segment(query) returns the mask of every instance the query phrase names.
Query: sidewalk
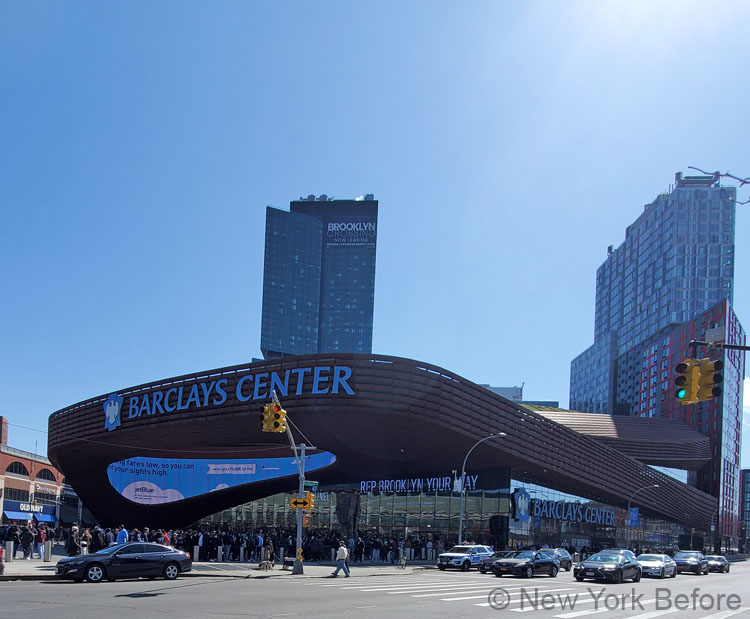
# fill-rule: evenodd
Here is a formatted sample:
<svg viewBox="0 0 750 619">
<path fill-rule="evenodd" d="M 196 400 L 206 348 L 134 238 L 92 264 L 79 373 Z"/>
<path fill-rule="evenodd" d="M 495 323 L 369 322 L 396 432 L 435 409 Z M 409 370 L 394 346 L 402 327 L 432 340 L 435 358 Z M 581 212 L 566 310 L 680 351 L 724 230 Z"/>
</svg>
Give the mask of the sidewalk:
<svg viewBox="0 0 750 619">
<path fill-rule="evenodd" d="M 291 570 L 283 570 L 279 564 L 271 570 L 260 570 L 257 563 L 219 562 L 194 562 L 192 571 L 181 575 L 181 577 L 259 578 L 292 576 Z M 0 581 L 29 580 L 56 580 L 55 570 L 57 561 L 64 556 L 53 552 L 52 560 L 46 563 L 39 559 L 24 560 L 20 559 L 10 562 L 6 562 L 4 575 L 0 577 Z M 373 565 L 368 562 L 350 564 L 351 577 L 360 577 L 410 574 L 414 572 L 434 567 L 434 561 L 415 561 L 409 563 L 405 569 L 399 569 L 392 565 L 383 563 Z M 313 578 L 329 577 L 336 564 L 328 562 L 316 562 L 304 564 L 304 574 L 294 577 Z"/>
</svg>

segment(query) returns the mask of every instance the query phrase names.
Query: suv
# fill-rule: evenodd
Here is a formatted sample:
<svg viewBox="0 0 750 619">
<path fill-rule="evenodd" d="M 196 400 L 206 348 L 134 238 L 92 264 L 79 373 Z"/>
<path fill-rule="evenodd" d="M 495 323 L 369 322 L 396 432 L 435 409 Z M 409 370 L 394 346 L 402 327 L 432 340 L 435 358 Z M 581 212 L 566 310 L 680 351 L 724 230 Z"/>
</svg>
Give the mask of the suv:
<svg viewBox="0 0 750 619">
<path fill-rule="evenodd" d="M 677 573 L 690 572 L 699 575 L 704 575 L 709 573 L 709 564 L 702 552 L 698 551 L 688 551 L 680 550 L 674 554 L 673 560 L 677 565 Z"/>
<path fill-rule="evenodd" d="M 449 567 L 453 567 L 461 569 L 461 571 L 468 571 L 472 566 L 477 567 L 483 559 L 491 557 L 493 553 L 491 549 L 485 546 L 475 545 L 458 545 L 453 547 L 448 551 L 438 555 L 437 566 L 440 570 L 444 570 Z"/>
<path fill-rule="evenodd" d="M 564 569 L 566 571 L 570 571 L 572 568 L 573 561 L 572 557 L 568 551 L 564 548 L 548 549 L 544 548 L 540 550 L 554 556 L 558 560 L 560 565 L 560 569 Z"/>
</svg>

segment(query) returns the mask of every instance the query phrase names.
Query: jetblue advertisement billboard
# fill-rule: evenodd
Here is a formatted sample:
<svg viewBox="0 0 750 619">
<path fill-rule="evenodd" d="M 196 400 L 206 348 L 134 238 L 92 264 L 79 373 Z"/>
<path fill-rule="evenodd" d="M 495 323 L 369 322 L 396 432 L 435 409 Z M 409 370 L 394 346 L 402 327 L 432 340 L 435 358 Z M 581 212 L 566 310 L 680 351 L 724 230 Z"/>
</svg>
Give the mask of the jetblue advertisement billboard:
<svg viewBox="0 0 750 619">
<path fill-rule="evenodd" d="M 297 475 L 298 471 L 295 459 L 291 457 L 252 459 L 182 459 L 135 457 L 113 463 L 108 466 L 107 472 L 110 483 L 123 497 L 138 504 L 152 505 L 169 503 L 237 486 Z M 329 466 L 337 460 L 329 451 L 306 456 L 305 467 L 307 473 Z"/>
</svg>

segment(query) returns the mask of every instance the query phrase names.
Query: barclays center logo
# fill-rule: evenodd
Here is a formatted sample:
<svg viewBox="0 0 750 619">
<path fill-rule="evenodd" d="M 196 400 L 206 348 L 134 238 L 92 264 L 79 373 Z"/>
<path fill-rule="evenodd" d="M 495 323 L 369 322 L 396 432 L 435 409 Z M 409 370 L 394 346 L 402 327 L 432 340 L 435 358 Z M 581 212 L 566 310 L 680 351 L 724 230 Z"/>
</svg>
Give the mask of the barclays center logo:
<svg viewBox="0 0 750 619">
<path fill-rule="evenodd" d="M 117 394 L 111 394 L 105 402 L 103 406 L 105 415 L 105 429 L 112 431 L 121 425 L 121 410 L 123 402 L 123 397 Z"/>
<path fill-rule="evenodd" d="M 521 521 L 525 521 L 529 519 L 531 498 L 528 492 L 524 489 L 517 489 L 514 493 L 514 519 Z"/>
</svg>

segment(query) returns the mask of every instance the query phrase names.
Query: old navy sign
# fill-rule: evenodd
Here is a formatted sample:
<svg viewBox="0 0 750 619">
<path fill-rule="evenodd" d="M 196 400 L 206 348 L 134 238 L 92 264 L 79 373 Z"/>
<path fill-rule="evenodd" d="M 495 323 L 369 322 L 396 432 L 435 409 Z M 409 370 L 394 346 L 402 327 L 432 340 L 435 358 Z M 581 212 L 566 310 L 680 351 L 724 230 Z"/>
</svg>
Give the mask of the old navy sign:
<svg viewBox="0 0 750 619">
<path fill-rule="evenodd" d="M 268 401 L 274 389 L 280 398 L 292 395 L 298 396 L 309 391 L 309 395 L 341 394 L 356 395 L 349 383 L 353 372 L 349 366 L 312 366 L 281 371 L 261 372 L 241 376 L 233 390 L 228 390 L 228 378 L 176 386 L 139 395 L 127 396 L 127 403 L 123 403 L 123 397 L 112 393 L 104 404 L 106 430 L 113 430 L 120 426 L 121 406 L 127 410 L 127 419 L 134 419 L 145 416 L 161 415 L 222 405 L 232 399 L 238 402 Z"/>
</svg>

